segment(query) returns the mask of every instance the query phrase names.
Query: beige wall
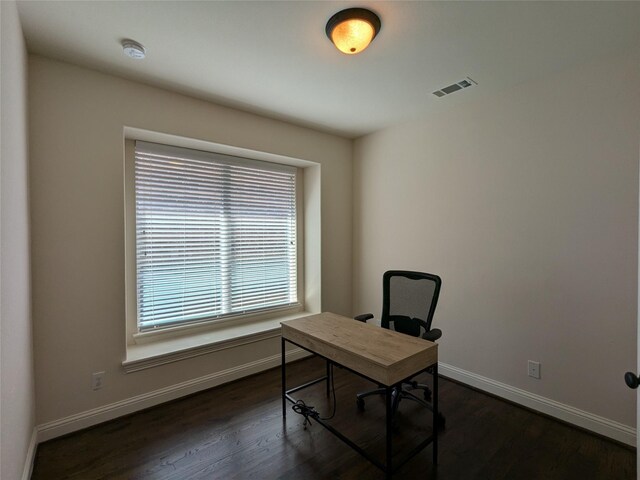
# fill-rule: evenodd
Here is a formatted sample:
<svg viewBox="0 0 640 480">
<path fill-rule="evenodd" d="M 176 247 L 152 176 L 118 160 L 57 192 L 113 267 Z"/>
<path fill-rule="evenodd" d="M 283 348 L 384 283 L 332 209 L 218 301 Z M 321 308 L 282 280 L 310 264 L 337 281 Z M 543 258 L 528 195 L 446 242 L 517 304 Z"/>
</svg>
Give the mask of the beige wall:
<svg viewBox="0 0 640 480">
<path fill-rule="evenodd" d="M 27 70 L 27 55 L 15 3 L 2 1 L 0 5 L 1 29 L 1 54 L 0 101 L 1 107 L 0 148 L 0 262 L 1 266 L 0 293 L 0 479 L 22 479 L 26 461 L 29 470 L 28 457 L 35 425 L 35 403 L 32 355 L 32 343 L 29 241 L 28 185 Z"/>
<path fill-rule="evenodd" d="M 441 362 L 635 428 L 635 394 L 624 386 L 623 373 L 636 364 L 637 229 L 638 209 L 638 148 L 640 137 L 640 59 L 630 55 L 600 61 L 540 81 L 524 84 L 496 96 L 482 98 L 482 81 L 475 92 L 459 92 L 454 95 L 477 95 L 478 99 L 434 118 L 394 127 L 359 139 L 354 146 L 354 311 L 381 312 L 381 273 L 390 268 L 423 270 L 440 274 L 444 284 L 434 324 L 444 330 L 439 351 Z M 527 377 L 528 359 L 542 362 L 542 380 Z"/>
<path fill-rule="evenodd" d="M 33 306 L 38 424 L 42 424 L 261 359 L 279 352 L 279 341 L 275 339 L 210 354 L 129 374 L 123 372 L 121 363 L 125 357 L 123 154 L 123 127 L 127 126 L 304 159 L 321 164 L 322 266 L 322 308 L 346 314 L 351 313 L 351 142 L 345 139 L 215 105 L 166 91 L 39 57 L 30 57 L 30 69 L 32 246 L 33 262 Z M 106 370 L 105 387 L 95 392 L 90 389 L 91 372 Z"/>
</svg>

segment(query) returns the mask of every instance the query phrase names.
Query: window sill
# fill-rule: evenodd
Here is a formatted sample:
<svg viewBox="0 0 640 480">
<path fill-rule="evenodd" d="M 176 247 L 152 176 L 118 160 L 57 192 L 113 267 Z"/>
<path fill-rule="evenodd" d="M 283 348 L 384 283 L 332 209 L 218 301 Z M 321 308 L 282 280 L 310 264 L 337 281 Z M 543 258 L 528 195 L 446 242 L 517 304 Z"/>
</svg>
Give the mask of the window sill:
<svg viewBox="0 0 640 480">
<path fill-rule="evenodd" d="M 126 352 L 126 359 L 122 364 L 126 374 L 165 364 L 259 341 L 280 336 L 280 321 L 303 317 L 312 314 L 304 311 L 271 319 L 236 325 L 229 325 L 205 332 L 166 339 L 143 344 L 127 345 Z"/>
</svg>

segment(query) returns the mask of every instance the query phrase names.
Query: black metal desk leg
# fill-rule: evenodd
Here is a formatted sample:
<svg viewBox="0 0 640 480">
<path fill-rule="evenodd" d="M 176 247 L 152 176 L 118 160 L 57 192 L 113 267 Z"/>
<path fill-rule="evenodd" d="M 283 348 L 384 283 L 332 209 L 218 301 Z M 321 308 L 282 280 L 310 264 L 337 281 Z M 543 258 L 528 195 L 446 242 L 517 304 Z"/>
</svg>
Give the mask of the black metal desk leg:
<svg viewBox="0 0 640 480">
<path fill-rule="evenodd" d="M 285 339 L 281 337 L 281 382 L 282 404 L 282 414 L 284 420 L 286 417 L 286 372 L 285 349 Z"/>
<path fill-rule="evenodd" d="M 393 394 L 392 396 L 393 388 L 391 387 L 385 387 L 386 405 L 386 478 L 391 480 L 392 476 L 392 434 L 393 426 L 392 428 L 393 414 Z"/>
<path fill-rule="evenodd" d="M 434 466 L 437 465 L 437 458 L 438 436 L 439 429 L 438 406 L 438 364 L 436 363 L 433 367 L 433 430 L 433 462 Z"/>
<path fill-rule="evenodd" d="M 326 380 L 327 378 L 326 385 L 326 394 L 328 398 L 330 395 L 330 387 L 332 371 L 331 364 L 329 360 L 326 360 Z"/>
</svg>

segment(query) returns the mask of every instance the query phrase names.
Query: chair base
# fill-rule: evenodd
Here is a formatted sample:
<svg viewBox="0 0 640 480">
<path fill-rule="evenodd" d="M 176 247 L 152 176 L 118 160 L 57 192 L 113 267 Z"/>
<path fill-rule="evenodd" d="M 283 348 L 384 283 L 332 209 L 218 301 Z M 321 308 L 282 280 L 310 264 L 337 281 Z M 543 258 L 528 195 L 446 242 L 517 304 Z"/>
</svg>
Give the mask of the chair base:
<svg viewBox="0 0 640 480">
<path fill-rule="evenodd" d="M 414 382 L 404 384 L 414 390 L 422 390 L 423 394 L 424 400 L 418 397 L 409 391 L 399 387 L 392 390 L 392 413 L 394 417 L 398 409 L 400 401 L 403 399 L 411 400 L 420 404 L 433 412 L 433 407 L 431 403 L 431 391 L 428 386 Z M 365 403 L 364 398 L 374 395 L 386 395 L 386 389 L 381 388 L 361 393 L 356 395 L 356 403 L 359 411 L 365 411 Z M 437 427 L 439 431 L 445 428 L 446 419 L 441 412 L 437 412 Z"/>
</svg>

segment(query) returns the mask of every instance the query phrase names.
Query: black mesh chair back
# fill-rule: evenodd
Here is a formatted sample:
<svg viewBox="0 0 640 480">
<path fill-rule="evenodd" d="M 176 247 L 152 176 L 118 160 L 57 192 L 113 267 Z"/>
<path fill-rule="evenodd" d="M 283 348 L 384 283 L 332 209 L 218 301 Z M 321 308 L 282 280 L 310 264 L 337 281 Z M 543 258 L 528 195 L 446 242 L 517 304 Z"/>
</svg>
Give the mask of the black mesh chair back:
<svg viewBox="0 0 640 480">
<path fill-rule="evenodd" d="M 431 325 L 438 300 L 441 286 L 441 280 L 439 276 L 427 273 L 397 270 L 392 270 L 384 273 L 383 280 L 383 308 L 380 325 L 384 328 L 391 328 L 391 323 L 396 331 L 414 336 L 421 336 L 421 327 L 428 333 L 431 329 Z"/>
</svg>

